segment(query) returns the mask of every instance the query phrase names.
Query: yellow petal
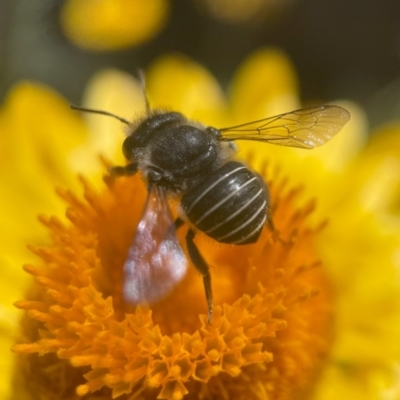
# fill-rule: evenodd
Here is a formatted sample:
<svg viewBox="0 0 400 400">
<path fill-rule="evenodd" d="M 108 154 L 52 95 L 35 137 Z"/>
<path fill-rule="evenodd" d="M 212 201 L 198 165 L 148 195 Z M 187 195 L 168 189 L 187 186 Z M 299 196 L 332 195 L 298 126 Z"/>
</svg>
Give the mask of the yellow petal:
<svg viewBox="0 0 400 400">
<path fill-rule="evenodd" d="M 67 185 L 72 188 L 77 186 L 71 176 L 67 158 L 69 151 L 84 139 L 86 132 L 84 125 L 70 111 L 68 102 L 48 87 L 32 83 L 24 82 L 15 86 L 9 93 L 0 111 L 0 155 L 1 185 L 0 208 L 3 212 L 0 227 L 0 279 L 2 283 L 0 315 L 0 331 L 3 354 L 7 353 L 13 340 L 15 340 L 18 315 L 12 307 L 16 294 L 25 292 L 28 281 L 20 266 L 24 263 L 34 258 L 26 249 L 26 244 L 34 242 L 41 243 L 47 242 L 44 230 L 37 221 L 37 212 L 61 213 L 63 208 L 54 190 L 55 185 Z M 0 367 L 3 376 L 13 369 L 13 357 L 3 357 Z M 1 398 L 7 398 L 11 381 L 2 378 L 0 386 Z"/>
<path fill-rule="evenodd" d="M 298 95 L 298 84 L 296 75 L 293 67 L 290 61 L 282 50 L 272 48 L 267 49 L 260 49 L 249 56 L 239 68 L 235 75 L 231 89 L 231 101 L 234 117 L 235 115 L 235 123 L 242 123 L 267 117 L 294 110 L 299 108 Z"/>
<path fill-rule="evenodd" d="M 84 95 L 82 105 L 90 109 L 107 111 L 131 121 L 145 112 L 145 101 L 141 83 L 129 74 L 113 69 L 97 72 L 88 83 Z M 76 171 L 84 171 L 92 175 L 99 172 L 99 154 L 115 163 L 124 164 L 125 160 L 122 154 L 121 148 L 125 135 L 124 131 L 127 126 L 110 116 L 104 116 L 83 112 L 81 116 L 86 122 L 90 134 L 87 141 L 81 146 L 72 152 L 70 158 Z"/>
<path fill-rule="evenodd" d="M 3 211 L 2 223 L 0 229 L 0 251 L 3 256 L 19 265 L 26 253 L 25 244 L 42 235 L 43 231 L 37 223 L 37 212 L 60 212 L 62 207 L 54 191 L 54 187 L 64 185 L 74 188 L 78 186 L 70 171 L 67 156 L 71 149 L 83 140 L 87 133 L 82 121 L 70 111 L 68 102 L 46 86 L 29 83 L 20 83 L 11 90 L 0 113 L 0 143 L 2 163 L 0 167 L 2 175 L 1 186 L 0 206 Z"/>
<path fill-rule="evenodd" d="M 274 48 L 261 48 L 250 55 L 237 70 L 232 83 L 230 93 L 230 101 L 233 118 L 228 122 L 230 126 L 269 117 L 301 108 L 298 96 L 298 83 L 294 68 L 284 52 Z M 298 149 L 269 145 L 265 145 L 251 141 L 239 141 L 240 156 L 251 154 L 256 168 L 260 168 L 265 161 L 273 163 L 277 160 L 287 167 L 290 172 L 294 167 L 286 160 L 293 158 L 298 165 Z"/>
<path fill-rule="evenodd" d="M 360 200 L 366 209 L 372 212 L 384 212 L 399 216 L 400 212 L 400 124 L 388 124 L 377 131 L 373 133 L 370 143 L 361 157 L 359 168 L 355 171 L 360 193 Z"/>
<path fill-rule="evenodd" d="M 390 392 L 390 387 L 397 384 L 392 379 L 390 371 L 382 371 L 377 368 L 373 370 L 355 370 L 351 366 L 343 364 L 344 365 L 330 365 L 323 372 L 322 376 L 311 399 L 318 400 L 334 400 L 341 399 L 364 400 L 394 400 L 398 399 L 398 395 L 393 396 Z M 387 392 L 387 397 L 384 396 Z"/>
<path fill-rule="evenodd" d="M 63 31 L 70 40 L 79 47 L 95 51 L 107 51 L 126 48 L 137 45 L 152 38 L 162 29 L 169 13 L 169 5 L 167 0 L 84 0 L 67 0 L 61 11 L 60 20 Z"/>
<path fill-rule="evenodd" d="M 204 68 L 187 57 L 180 55 L 169 55 L 160 58 L 148 69 L 148 87 L 151 106 L 158 108 L 166 108 L 170 110 L 180 111 L 190 118 L 197 119 L 206 124 L 210 124 L 220 128 L 225 116 L 226 108 L 225 98 L 219 85 L 215 78 Z"/>
</svg>

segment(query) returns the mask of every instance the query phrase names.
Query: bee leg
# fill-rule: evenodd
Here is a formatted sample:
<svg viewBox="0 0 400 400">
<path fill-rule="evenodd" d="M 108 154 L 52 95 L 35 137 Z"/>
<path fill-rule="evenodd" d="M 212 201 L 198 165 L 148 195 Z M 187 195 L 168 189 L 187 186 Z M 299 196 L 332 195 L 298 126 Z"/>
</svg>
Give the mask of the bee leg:
<svg viewBox="0 0 400 400">
<path fill-rule="evenodd" d="M 267 218 L 266 220 L 267 224 L 271 230 L 271 231 L 275 231 L 275 228 L 272 217 L 269 211 L 267 213 Z"/>
<path fill-rule="evenodd" d="M 109 174 L 113 176 L 126 176 L 133 175 L 137 172 L 138 168 L 138 165 L 135 161 L 124 166 L 113 166 L 108 169 Z"/>
<path fill-rule="evenodd" d="M 177 218 L 171 225 L 168 229 L 167 234 L 171 234 L 175 235 L 175 231 L 179 229 L 182 225 L 186 222 L 179 217 L 177 217 Z"/>
<path fill-rule="evenodd" d="M 179 217 L 177 217 L 177 218 L 174 222 L 174 227 L 176 230 L 180 228 L 180 227 L 184 225 L 185 221 L 183 220 Z"/>
<path fill-rule="evenodd" d="M 211 320 L 213 313 L 213 299 L 211 283 L 211 277 L 208 266 L 204 259 L 200 253 L 196 245 L 193 240 L 196 233 L 191 229 L 189 229 L 186 236 L 187 248 L 191 259 L 196 269 L 200 272 L 203 277 L 203 281 L 208 307 L 207 325 Z"/>
</svg>

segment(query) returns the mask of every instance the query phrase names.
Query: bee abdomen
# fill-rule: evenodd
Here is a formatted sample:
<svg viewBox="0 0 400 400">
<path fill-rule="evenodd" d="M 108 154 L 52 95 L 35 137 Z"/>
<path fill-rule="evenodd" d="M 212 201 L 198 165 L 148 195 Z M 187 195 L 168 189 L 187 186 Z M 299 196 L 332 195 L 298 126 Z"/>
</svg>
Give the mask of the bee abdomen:
<svg viewBox="0 0 400 400">
<path fill-rule="evenodd" d="M 200 230 L 221 243 L 239 244 L 253 243 L 258 239 L 267 217 L 269 198 L 267 187 L 259 175 L 249 169 L 242 163 L 235 161 L 230 161 L 217 170 L 208 178 L 183 196 L 181 202 L 182 209 L 192 224 Z"/>
</svg>

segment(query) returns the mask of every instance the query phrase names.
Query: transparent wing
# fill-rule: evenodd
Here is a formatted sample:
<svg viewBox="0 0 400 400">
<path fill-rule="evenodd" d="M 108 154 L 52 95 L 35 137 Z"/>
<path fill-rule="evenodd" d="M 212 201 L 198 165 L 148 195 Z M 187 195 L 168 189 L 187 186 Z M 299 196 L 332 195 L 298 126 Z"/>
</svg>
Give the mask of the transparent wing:
<svg viewBox="0 0 400 400">
<path fill-rule="evenodd" d="M 350 119 L 350 113 L 342 107 L 325 105 L 323 106 L 306 108 L 236 126 L 220 129 L 221 135 L 220 140 L 252 140 L 266 142 L 278 145 L 311 149 L 319 146 L 330 140 Z"/>
<path fill-rule="evenodd" d="M 149 192 L 144 212 L 140 222 L 132 245 L 129 250 L 128 258 L 124 266 L 124 277 L 123 290 L 125 301 L 135 304 L 146 302 L 150 303 L 165 297 L 185 276 L 187 268 L 187 261 L 176 235 L 175 228 L 164 191 L 154 185 Z"/>
</svg>

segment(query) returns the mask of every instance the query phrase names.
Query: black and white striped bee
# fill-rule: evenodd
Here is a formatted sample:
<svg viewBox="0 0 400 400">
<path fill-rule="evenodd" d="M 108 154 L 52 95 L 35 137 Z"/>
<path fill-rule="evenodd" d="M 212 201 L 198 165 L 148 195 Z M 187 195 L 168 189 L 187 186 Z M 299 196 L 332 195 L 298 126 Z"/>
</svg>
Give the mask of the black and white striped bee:
<svg viewBox="0 0 400 400">
<path fill-rule="evenodd" d="M 261 176 L 235 157 L 237 140 L 252 140 L 285 146 L 312 149 L 330 140 L 350 119 L 350 113 L 342 107 L 327 105 L 302 109 L 240 125 L 218 129 L 187 119 L 182 113 L 151 109 L 145 95 L 147 110 L 145 117 L 132 122 L 105 111 L 95 110 L 72 106 L 76 110 L 112 116 L 127 125 L 128 134 L 123 143 L 123 153 L 127 160 L 127 165 L 111 167 L 110 173 L 114 175 L 131 175 L 140 172 L 148 187 L 148 195 L 145 208 L 124 266 L 124 299 L 129 303 L 134 304 L 155 302 L 168 294 L 184 278 L 187 268 L 187 261 L 176 235 L 176 229 L 186 222 L 189 226 L 186 236 L 187 249 L 192 263 L 202 275 L 208 308 L 208 323 L 213 315 L 213 298 L 209 268 L 194 241 L 196 231 L 200 230 L 218 242 L 239 245 L 256 243 L 265 225 L 273 230 L 273 223 L 269 212 L 270 200 L 268 189 Z M 180 200 L 179 218 L 174 222 L 166 199 L 172 196 Z"/>
</svg>

